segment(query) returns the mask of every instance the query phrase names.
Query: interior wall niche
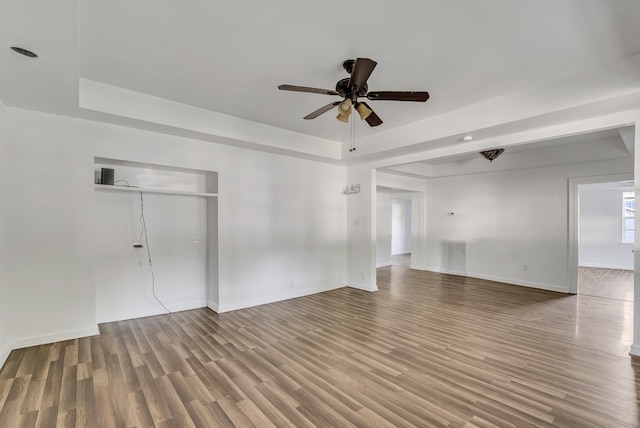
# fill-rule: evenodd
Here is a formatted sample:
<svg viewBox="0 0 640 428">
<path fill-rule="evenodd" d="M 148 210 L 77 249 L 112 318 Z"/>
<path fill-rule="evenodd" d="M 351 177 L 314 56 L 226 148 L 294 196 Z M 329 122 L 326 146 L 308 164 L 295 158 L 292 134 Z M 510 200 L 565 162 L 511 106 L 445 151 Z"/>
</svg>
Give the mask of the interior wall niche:
<svg viewBox="0 0 640 428">
<path fill-rule="evenodd" d="M 178 168 L 104 158 L 95 158 L 94 167 L 95 196 L 94 213 L 96 242 L 95 257 L 96 315 L 98 323 L 153 315 L 207 306 L 210 301 L 216 302 L 218 291 L 217 212 L 217 190 L 218 178 L 216 172 Z M 103 168 L 113 171 L 113 184 L 100 184 Z"/>
</svg>

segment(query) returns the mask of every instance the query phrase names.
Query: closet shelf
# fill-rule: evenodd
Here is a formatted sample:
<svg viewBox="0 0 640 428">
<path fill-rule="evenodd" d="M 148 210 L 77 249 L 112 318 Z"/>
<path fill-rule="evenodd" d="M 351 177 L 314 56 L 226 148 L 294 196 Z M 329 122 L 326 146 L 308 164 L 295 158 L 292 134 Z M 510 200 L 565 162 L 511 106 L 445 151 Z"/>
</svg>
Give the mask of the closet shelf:
<svg viewBox="0 0 640 428">
<path fill-rule="evenodd" d="M 160 194 L 175 195 L 192 196 L 208 198 L 217 197 L 218 193 L 211 193 L 193 192 L 177 190 L 167 189 L 146 188 L 136 187 L 130 187 L 115 185 L 107 185 L 95 184 L 95 191 L 113 191 L 118 192 L 141 193 L 149 193 Z"/>
</svg>

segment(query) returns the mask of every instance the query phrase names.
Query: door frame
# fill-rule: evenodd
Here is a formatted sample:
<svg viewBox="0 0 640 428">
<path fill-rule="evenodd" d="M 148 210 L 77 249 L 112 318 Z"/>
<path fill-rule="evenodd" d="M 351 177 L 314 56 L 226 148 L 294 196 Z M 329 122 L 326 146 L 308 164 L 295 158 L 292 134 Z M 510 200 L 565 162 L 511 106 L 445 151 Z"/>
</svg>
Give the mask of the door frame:
<svg viewBox="0 0 640 428">
<path fill-rule="evenodd" d="M 634 172 L 627 173 L 573 178 L 568 178 L 568 191 L 569 195 L 568 200 L 569 204 L 568 209 L 568 254 L 567 258 L 568 264 L 568 275 L 567 279 L 568 289 L 570 294 L 578 294 L 578 279 L 579 257 L 579 186 L 585 184 L 605 183 L 610 182 L 634 180 Z"/>
</svg>

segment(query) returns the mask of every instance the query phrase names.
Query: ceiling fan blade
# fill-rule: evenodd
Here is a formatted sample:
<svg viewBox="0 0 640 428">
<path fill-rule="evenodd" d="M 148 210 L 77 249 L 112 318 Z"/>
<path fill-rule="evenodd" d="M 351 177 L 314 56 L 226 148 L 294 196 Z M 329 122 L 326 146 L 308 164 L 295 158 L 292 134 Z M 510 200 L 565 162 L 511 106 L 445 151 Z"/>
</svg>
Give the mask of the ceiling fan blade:
<svg viewBox="0 0 640 428">
<path fill-rule="evenodd" d="M 339 95 L 339 93 L 335 91 L 331 90 L 300 86 L 290 85 L 283 84 L 278 86 L 278 89 L 282 90 L 291 91 L 322 94 L 331 95 Z"/>
<path fill-rule="evenodd" d="M 370 100 L 380 100 L 403 101 L 426 102 L 429 98 L 429 92 L 412 92 L 390 91 L 373 91 L 375 92 L 370 92 L 365 96 Z"/>
<path fill-rule="evenodd" d="M 324 113 L 325 113 L 341 103 L 341 101 L 336 101 L 338 102 L 331 103 L 326 105 L 311 113 L 304 117 L 305 120 L 314 119 Z"/>
<path fill-rule="evenodd" d="M 349 88 L 363 88 L 372 72 L 378 63 L 368 58 L 357 58 L 354 67 L 352 71 L 351 76 L 349 83 Z"/>
<path fill-rule="evenodd" d="M 365 119 L 368 124 L 372 127 L 378 126 L 383 123 L 383 122 L 377 114 L 373 111 L 369 105 L 364 102 L 360 102 L 362 104 L 370 110 L 371 110 L 371 114 Z"/>
</svg>

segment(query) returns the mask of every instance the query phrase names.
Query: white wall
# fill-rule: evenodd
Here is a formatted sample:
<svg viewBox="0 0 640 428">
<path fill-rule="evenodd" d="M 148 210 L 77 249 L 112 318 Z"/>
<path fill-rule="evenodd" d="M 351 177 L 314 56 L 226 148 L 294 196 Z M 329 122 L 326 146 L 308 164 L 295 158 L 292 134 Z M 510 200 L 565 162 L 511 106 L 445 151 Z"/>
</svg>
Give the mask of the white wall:
<svg viewBox="0 0 640 428">
<path fill-rule="evenodd" d="M 7 108 L 8 137 L 4 148 L 5 160 L 3 171 L 6 180 L 1 204 L 4 212 L 6 256 L 5 273 L 7 300 L 11 302 L 8 310 L 12 344 L 14 348 L 50 341 L 97 333 L 95 310 L 94 275 L 93 179 L 92 132 L 83 121 Z"/>
<path fill-rule="evenodd" d="M 391 251 L 392 229 L 392 214 L 391 197 L 389 193 L 377 192 L 376 199 L 377 208 L 376 213 L 377 234 L 376 241 L 376 266 L 380 267 L 392 265 Z"/>
<path fill-rule="evenodd" d="M 5 250 L 4 241 L 5 243 L 4 231 L 3 214 L 4 210 L 3 206 L 5 159 L 3 148 L 6 140 L 6 108 L 4 102 L 0 98 L 0 368 L 3 365 L 10 351 L 8 324 L 8 306 L 6 290 L 6 282 L 4 276 Z"/>
<path fill-rule="evenodd" d="M 95 266 L 96 312 L 98 322 L 120 320 L 207 306 L 207 244 L 208 215 L 207 202 L 203 197 L 168 194 L 142 193 L 119 192 L 114 185 L 101 189 L 95 193 L 95 212 L 96 262 Z M 208 189 L 207 178 L 213 174 L 202 171 L 162 169 L 148 165 L 122 163 L 113 160 L 107 164 L 97 162 L 95 168 L 98 177 L 101 167 L 114 168 L 115 186 L 126 185 L 146 188 L 204 193 L 217 191 Z M 148 237 L 144 238 L 141 218 L 143 210 Z M 209 273 L 217 278 L 217 269 L 214 265 Z M 133 249 L 133 242 L 142 244 L 145 248 Z M 217 229 L 217 222 L 212 221 L 211 228 Z M 148 264 L 151 253 L 152 267 Z M 217 215 L 212 212 L 212 219 Z"/>
<path fill-rule="evenodd" d="M 212 304 L 220 312 L 320 291 L 346 285 L 346 196 L 341 193 L 346 177 L 345 168 L 326 164 L 105 124 L 16 109 L 7 108 L 9 131 L 4 175 L 11 178 L 2 202 L 7 230 L 7 245 L 12 249 L 7 260 L 6 276 L 12 308 L 9 316 L 14 344 L 30 344 L 49 338 L 90 334 L 96 328 L 95 257 L 100 244 L 95 235 L 94 212 L 98 198 L 93 183 L 93 161 L 98 157 L 218 172 L 218 208 L 219 294 Z"/>
<path fill-rule="evenodd" d="M 428 180 L 426 186 L 427 210 L 426 269 L 436 271 L 440 270 L 440 239 L 467 240 L 467 271 L 470 276 L 559 291 L 567 291 L 568 178 L 591 176 L 632 171 L 634 162 L 630 159 L 622 160 L 470 175 Z M 455 212 L 452 217 L 447 212 Z"/>
<path fill-rule="evenodd" d="M 411 199 L 407 198 L 392 198 L 392 247 L 391 249 L 392 255 L 406 254 L 411 253 L 412 223 L 411 214 L 412 208 Z"/>
<path fill-rule="evenodd" d="M 95 194 L 96 265 L 95 279 L 96 295 L 96 314 L 98 323 L 103 322 L 133 318 L 162 313 L 162 306 L 154 299 L 153 288 L 155 283 L 155 293 L 160 302 L 172 312 L 206 306 L 207 302 L 206 274 L 207 270 L 207 241 L 206 202 L 203 198 L 175 195 L 143 194 L 144 212 L 148 241 L 144 238 L 139 239 L 143 229 L 139 220 L 141 204 L 140 194 L 102 191 Z M 145 246 L 136 250 L 131 246 L 135 241 Z M 153 266 L 149 266 L 148 249 L 151 255 Z"/>
<path fill-rule="evenodd" d="M 622 208 L 620 183 L 614 188 L 604 188 L 600 185 L 586 185 L 580 186 L 579 195 L 579 266 L 604 268 L 633 270 L 633 243 L 622 243 Z"/>
<path fill-rule="evenodd" d="M 374 217 L 377 209 L 376 180 L 376 172 L 370 168 L 363 166 L 353 166 L 347 170 L 347 184 L 360 184 L 361 192 L 354 195 L 347 195 L 347 217 L 348 251 L 349 264 L 347 268 L 348 274 L 347 278 L 349 286 L 370 291 L 377 291 L 376 274 L 376 246 L 377 224 Z"/>
</svg>

